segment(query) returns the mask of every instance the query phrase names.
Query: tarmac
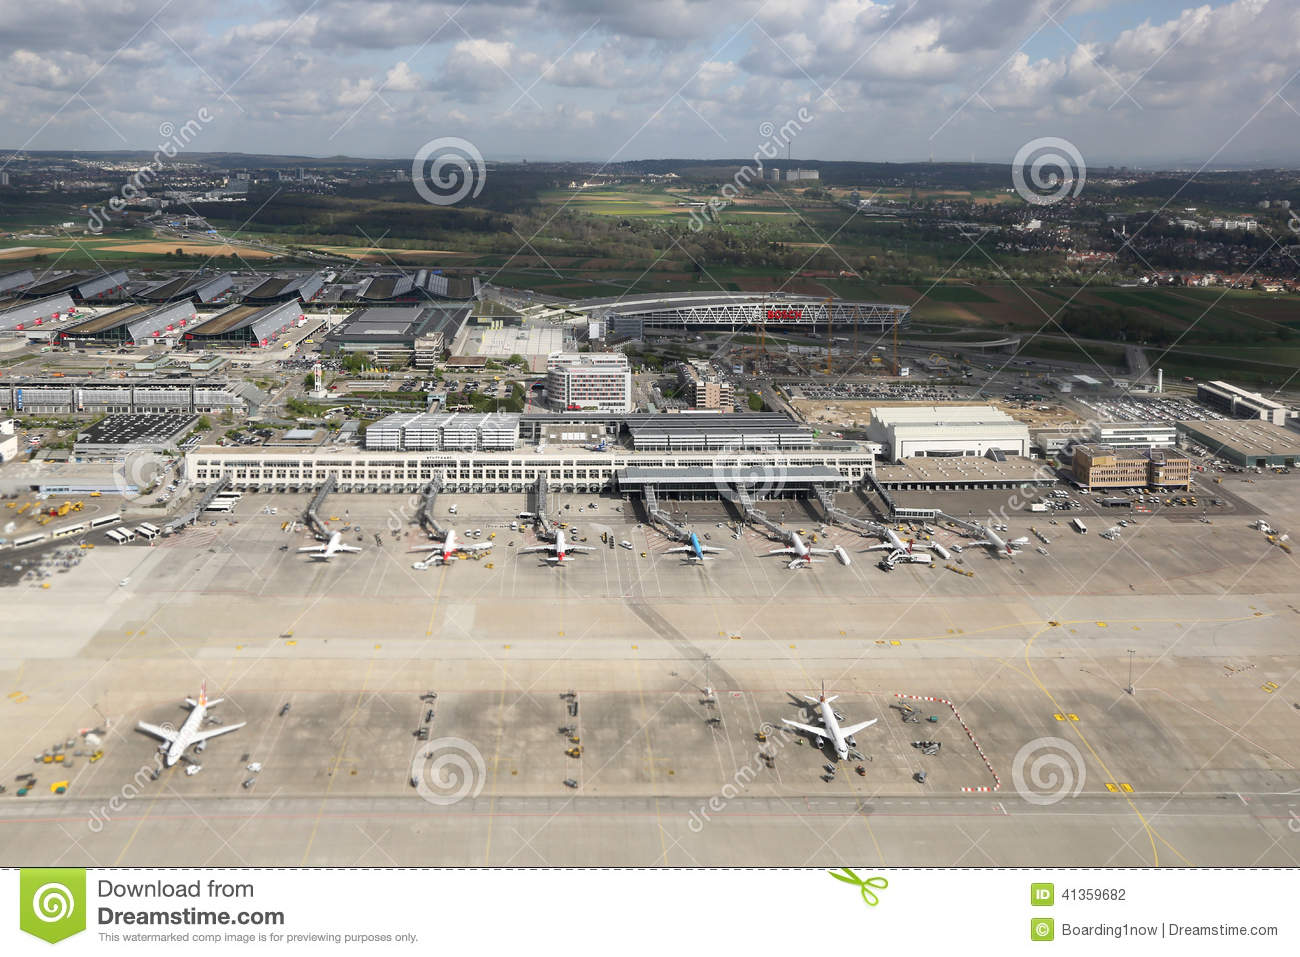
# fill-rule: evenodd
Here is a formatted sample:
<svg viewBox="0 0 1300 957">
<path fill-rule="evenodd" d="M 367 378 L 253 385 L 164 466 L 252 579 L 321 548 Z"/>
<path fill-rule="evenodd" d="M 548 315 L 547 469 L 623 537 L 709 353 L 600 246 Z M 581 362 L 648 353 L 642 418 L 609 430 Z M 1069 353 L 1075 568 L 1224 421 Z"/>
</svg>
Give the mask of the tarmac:
<svg viewBox="0 0 1300 957">
<path fill-rule="evenodd" d="M 309 495 L 245 495 L 236 510 L 152 545 L 98 545 L 48 587 L 9 584 L 0 644 L 4 720 L 0 722 L 0 865 L 118 865 L 937 865 L 1296 865 L 1300 858 L 1300 689 L 1297 685 L 1295 558 L 1248 526 L 1251 511 L 1285 532 L 1300 514 L 1300 487 L 1287 476 L 1224 477 L 1232 513 L 1196 522 L 1169 508 L 1141 518 L 1114 542 L 1068 530 L 1068 514 L 1007 513 L 1008 537 L 1045 532 L 1012 559 L 969 544 L 955 561 L 878 570 L 870 538 L 821 524 L 802 502 L 766 502 L 768 515 L 851 554 L 795 571 L 766 551 L 781 544 L 749 528 L 736 540 L 721 502 L 668 503 L 682 520 L 727 552 L 702 566 L 683 561 L 633 507 L 610 497 L 557 495 L 557 513 L 594 549 L 559 569 L 519 550 L 537 538 L 508 528 L 527 496 L 442 495 L 438 520 L 495 542 L 489 557 L 419 571 L 409 548 L 428 542 L 407 496 L 333 495 L 324 512 L 362 552 L 318 562 L 296 552 L 312 540 L 283 524 L 305 510 Z M 133 729 L 137 721 L 178 724 L 204 680 L 220 720 L 248 724 L 207 744 L 197 773 L 157 768 L 156 741 Z M 880 719 L 857 736 L 858 755 L 828 776 L 834 757 L 781 726 L 782 718 L 816 724 L 808 701 L 824 682 L 845 722 Z M 997 511 L 998 492 L 930 496 L 950 514 Z M 69 769 L 41 757 L 71 738 L 80 754 Z M 98 728 L 103 756 L 92 763 L 81 730 Z M 18 798 L 16 775 L 32 772 L 38 783 Z M 932 757 L 912 745 L 925 739 L 943 745 Z M 967 540 L 944 528 L 935 537 L 949 545 Z M 603 545 L 602 531 L 633 548 Z M 915 723 L 893 705 L 918 707 Z M 866 513 L 857 495 L 839 504 Z"/>
</svg>

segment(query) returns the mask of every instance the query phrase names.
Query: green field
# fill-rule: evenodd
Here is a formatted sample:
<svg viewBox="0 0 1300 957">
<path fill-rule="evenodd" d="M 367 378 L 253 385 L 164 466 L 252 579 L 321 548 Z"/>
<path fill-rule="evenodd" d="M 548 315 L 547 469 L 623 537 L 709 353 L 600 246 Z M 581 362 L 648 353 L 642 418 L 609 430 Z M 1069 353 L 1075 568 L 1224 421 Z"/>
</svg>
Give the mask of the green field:
<svg viewBox="0 0 1300 957">
<path fill-rule="evenodd" d="M 972 286 L 952 285 L 944 285 L 940 284 L 924 289 L 918 289 L 917 293 L 924 293 L 925 297 L 933 302 L 954 303 L 993 303 L 998 301 Z"/>
</svg>

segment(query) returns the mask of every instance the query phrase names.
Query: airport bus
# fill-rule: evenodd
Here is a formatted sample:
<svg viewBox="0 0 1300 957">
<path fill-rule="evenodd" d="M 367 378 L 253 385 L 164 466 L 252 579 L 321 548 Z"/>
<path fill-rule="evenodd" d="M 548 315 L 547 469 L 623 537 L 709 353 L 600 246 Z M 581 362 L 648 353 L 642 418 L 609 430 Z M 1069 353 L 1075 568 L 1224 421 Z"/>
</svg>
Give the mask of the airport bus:
<svg viewBox="0 0 1300 957">
<path fill-rule="evenodd" d="M 1071 520 L 1071 526 L 1080 534 L 1087 534 L 1087 527 L 1081 519 L 1076 517 Z"/>
<path fill-rule="evenodd" d="M 117 544 L 125 544 L 128 539 L 122 531 L 111 529 L 106 534 L 107 538 Z"/>
<path fill-rule="evenodd" d="M 158 537 L 160 530 L 154 525 L 147 523 L 143 523 L 135 529 L 137 535 L 150 541 Z"/>
<path fill-rule="evenodd" d="M 91 529 L 96 529 L 120 522 L 121 520 L 121 514 L 116 514 L 106 515 L 92 519 L 89 524 Z"/>
<path fill-rule="evenodd" d="M 120 544 L 124 544 L 135 540 L 136 536 L 135 532 L 127 526 L 119 529 L 111 530 L 107 533 L 110 536 L 117 536 L 113 539 Z"/>
<path fill-rule="evenodd" d="M 83 533 L 87 530 L 87 523 L 83 522 L 53 530 L 50 537 L 56 539 Z"/>
<path fill-rule="evenodd" d="M 43 532 L 26 536 L 19 538 L 14 541 L 14 547 L 18 548 L 37 543 L 45 540 L 48 536 Z"/>
<path fill-rule="evenodd" d="M 234 503 L 228 499 L 216 499 L 203 510 L 206 512 L 228 512 L 232 510 Z"/>
</svg>

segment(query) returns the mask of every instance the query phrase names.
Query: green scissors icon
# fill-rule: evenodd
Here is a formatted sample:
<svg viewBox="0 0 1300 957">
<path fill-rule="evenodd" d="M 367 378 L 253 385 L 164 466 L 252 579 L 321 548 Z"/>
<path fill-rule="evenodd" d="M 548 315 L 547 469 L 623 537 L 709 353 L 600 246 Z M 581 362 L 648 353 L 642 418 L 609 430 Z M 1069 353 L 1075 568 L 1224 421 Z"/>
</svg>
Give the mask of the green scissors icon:
<svg viewBox="0 0 1300 957">
<path fill-rule="evenodd" d="M 851 884 L 860 888 L 861 895 L 866 904 L 875 907 L 879 902 L 879 898 L 870 888 L 885 890 L 888 886 L 888 881 L 885 877 L 875 876 L 863 880 L 848 867 L 842 867 L 843 874 L 832 871 L 828 872 L 832 877 L 843 882 Z"/>
</svg>

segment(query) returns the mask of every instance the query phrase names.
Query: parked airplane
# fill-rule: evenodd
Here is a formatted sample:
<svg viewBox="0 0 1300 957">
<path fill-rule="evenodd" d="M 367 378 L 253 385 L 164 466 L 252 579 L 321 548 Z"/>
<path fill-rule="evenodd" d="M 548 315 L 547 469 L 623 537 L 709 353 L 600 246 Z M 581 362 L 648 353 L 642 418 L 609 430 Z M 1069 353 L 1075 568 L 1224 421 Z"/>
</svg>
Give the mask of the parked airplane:
<svg viewBox="0 0 1300 957">
<path fill-rule="evenodd" d="M 196 752 L 202 751 L 209 738 L 234 731 L 245 726 L 246 722 L 220 727 L 208 731 L 201 730 L 208 708 L 215 706 L 225 699 L 220 698 L 208 701 L 206 694 L 206 682 L 203 682 L 197 702 L 187 697 L 185 701 L 192 711 L 179 729 L 171 729 L 150 724 L 142 721 L 137 723 L 137 729 L 160 738 L 165 743 L 158 748 L 165 753 L 165 764 L 170 767 L 183 757 L 186 750 L 193 744 Z"/>
<path fill-rule="evenodd" d="M 308 553 L 313 559 L 327 561 L 334 555 L 342 552 L 353 553 L 359 553 L 362 549 L 358 547 L 342 544 L 342 534 L 336 531 L 332 533 L 327 541 L 323 544 L 298 548 L 298 553 Z"/>
<path fill-rule="evenodd" d="M 812 556 L 819 555 L 830 555 L 835 554 L 834 549 L 816 548 L 811 548 L 804 543 L 798 533 L 791 531 L 789 539 L 790 547 L 769 550 L 768 555 L 786 554 L 795 556 L 786 566 L 791 569 L 799 567 L 805 567 L 820 560 Z"/>
<path fill-rule="evenodd" d="M 886 541 L 869 547 L 866 551 L 873 551 L 882 550 L 910 552 L 915 547 L 926 548 L 926 545 L 917 545 L 911 540 L 904 541 L 893 528 L 885 526 L 884 531 Z"/>
<path fill-rule="evenodd" d="M 555 565 L 562 565 L 568 562 L 567 556 L 571 553 L 575 553 L 595 551 L 595 547 L 567 544 L 563 530 L 557 529 L 555 543 L 543 544 L 522 549 L 521 553 L 545 551 L 553 552 L 553 556 L 549 556 L 544 560 Z"/>
<path fill-rule="evenodd" d="M 431 556 L 423 565 L 430 561 L 436 564 L 448 564 L 458 558 L 460 553 L 474 553 L 491 549 L 494 543 L 490 541 L 478 543 L 461 543 L 456 540 L 454 529 L 448 529 L 442 544 L 438 545 L 419 546 L 410 551 L 419 552 L 423 551 L 440 553 Z"/>
<path fill-rule="evenodd" d="M 695 532 L 690 532 L 687 545 L 668 549 L 664 554 L 673 554 L 677 553 L 688 554 L 686 561 L 691 562 L 702 562 L 708 559 L 712 553 L 719 553 L 727 550 L 723 548 L 703 545 Z"/>
<path fill-rule="evenodd" d="M 826 697 L 823 682 L 821 695 L 815 699 L 809 696 L 803 696 L 806 700 L 817 704 L 824 727 L 818 728 L 783 718 L 785 724 L 831 742 L 839 760 L 847 760 L 850 746 L 848 739 L 858 732 L 874 724 L 879 719 L 873 719 L 844 727 L 840 727 L 836 714 L 831 704 L 838 696 Z"/>
<path fill-rule="evenodd" d="M 1028 543 L 1028 537 L 1021 537 L 1008 541 L 1004 540 L 988 527 L 980 526 L 985 538 L 971 543 L 977 545 L 982 545 L 991 549 L 996 557 L 1000 557 L 1004 554 L 1010 556 L 1015 554 L 1016 550 Z"/>
</svg>

